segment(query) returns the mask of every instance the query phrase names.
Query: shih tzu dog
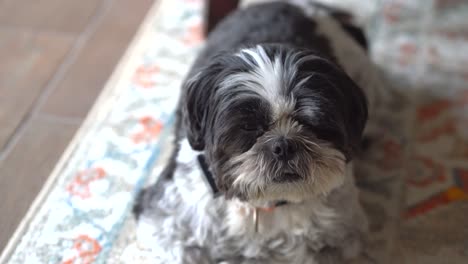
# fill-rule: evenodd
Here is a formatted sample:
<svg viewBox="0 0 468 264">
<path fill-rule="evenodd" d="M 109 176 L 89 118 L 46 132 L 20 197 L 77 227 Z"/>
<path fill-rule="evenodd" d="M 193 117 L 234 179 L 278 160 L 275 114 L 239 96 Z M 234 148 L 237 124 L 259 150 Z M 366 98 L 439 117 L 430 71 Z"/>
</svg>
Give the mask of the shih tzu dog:
<svg viewBox="0 0 468 264">
<path fill-rule="evenodd" d="M 365 38 L 361 31 L 336 12 L 316 6 L 321 12 L 306 15 L 300 7 L 283 2 L 270 2 L 250 6 L 237 10 L 220 23 L 208 37 L 206 45 L 195 62 L 184 84 L 175 131 L 176 147 L 172 157 L 155 184 L 142 192 L 134 209 L 138 220 L 138 235 L 150 238 L 153 244 L 154 262 L 161 263 L 343 263 L 360 254 L 367 227 L 366 218 L 358 201 L 358 193 L 353 180 L 352 161 L 359 149 L 374 95 L 365 71 L 371 65 L 365 51 Z"/>
</svg>

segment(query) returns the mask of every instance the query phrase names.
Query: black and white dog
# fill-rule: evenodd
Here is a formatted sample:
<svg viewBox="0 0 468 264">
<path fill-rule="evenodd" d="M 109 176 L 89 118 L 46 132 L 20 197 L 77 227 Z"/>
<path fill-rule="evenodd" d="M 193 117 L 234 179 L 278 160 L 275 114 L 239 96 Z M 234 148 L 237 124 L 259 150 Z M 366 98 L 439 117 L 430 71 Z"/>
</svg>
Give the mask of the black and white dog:
<svg viewBox="0 0 468 264">
<path fill-rule="evenodd" d="M 138 234 L 154 241 L 153 252 L 157 263 L 342 263 L 360 254 L 367 227 L 366 218 L 358 201 L 358 194 L 353 180 L 352 160 L 358 151 L 375 94 L 372 83 L 379 82 L 372 75 L 371 65 L 365 51 L 365 37 L 359 29 L 349 24 L 342 17 L 328 14 L 310 17 L 296 6 L 281 2 L 272 2 L 250 6 L 236 11 L 219 24 L 209 36 L 203 51 L 199 55 L 184 84 L 176 130 L 176 148 L 168 165 L 156 183 L 141 194 L 135 208 L 138 219 Z"/>
</svg>

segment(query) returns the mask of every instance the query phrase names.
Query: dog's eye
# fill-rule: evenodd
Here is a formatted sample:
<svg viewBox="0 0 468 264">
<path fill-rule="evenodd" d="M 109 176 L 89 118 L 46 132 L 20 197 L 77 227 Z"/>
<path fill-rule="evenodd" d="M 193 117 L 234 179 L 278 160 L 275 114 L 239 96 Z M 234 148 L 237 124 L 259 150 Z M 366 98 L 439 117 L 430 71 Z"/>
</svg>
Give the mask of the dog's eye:
<svg viewBox="0 0 468 264">
<path fill-rule="evenodd" d="M 299 117 L 294 117 L 293 119 L 299 124 L 304 127 L 308 129 L 310 129 L 314 127 L 308 122 L 304 119 Z"/>
<path fill-rule="evenodd" d="M 253 123 L 244 123 L 243 125 L 242 123 L 241 129 L 245 131 L 251 132 L 261 130 L 261 126 L 259 124 Z"/>
<path fill-rule="evenodd" d="M 241 130 L 250 135 L 255 135 L 256 139 L 257 138 L 261 136 L 265 133 L 265 129 L 262 125 L 255 123 L 246 123 L 241 126 Z"/>
</svg>

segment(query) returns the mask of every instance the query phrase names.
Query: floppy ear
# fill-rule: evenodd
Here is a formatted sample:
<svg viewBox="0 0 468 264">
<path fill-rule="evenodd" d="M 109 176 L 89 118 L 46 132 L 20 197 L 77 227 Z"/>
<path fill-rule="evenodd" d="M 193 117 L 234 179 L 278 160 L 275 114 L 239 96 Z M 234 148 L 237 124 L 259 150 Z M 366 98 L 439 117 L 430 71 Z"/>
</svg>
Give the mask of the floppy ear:
<svg viewBox="0 0 468 264">
<path fill-rule="evenodd" d="M 348 100 L 344 100 L 345 114 L 345 118 L 344 123 L 346 131 L 348 136 L 347 143 L 348 149 L 345 151 L 348 153 L 348 157 L 358 151 L 361 146 L 363 133 L 368 117 L 368 108 L 367 99 L 362 89 L 349 77 L 345 73 L 344 81 L 342 84 L 344 95 Z"/>
<path fill-rule="evenodd" d="M 321 96 L 325 97 L 328 104 L 333 105 L 333 109 L 338 110 L 336 120 L 327 120 L 333 123 L 340 119 L 342 121 L 334 124 L 340 124 L 340 128 L 343 136 L 342 141 L 344 154 L 349 161 L 355 152 L 360 148 L 364 128 L 368 118 L 368 114 L 367 99 L 363 91 L 347 74 L 341 67 L 332 61 L 311 54 L 304 62 L 301 66 L 301 71 L 310 74 L 317 76 L 316 78 L 311 78 L 312 86 Z"/>
<path fill-rule="evenodd" d="M 206 127 L 212 123 L 208 121 L 214 114 L 214 94 L 217 88 L 219 76 L 219 67 L 213 66 L 211 67 L 206 67 L 197 73 L 192 75 L 192 77 L 186 80 L 182 87 L 184 95 L 183 104 L 183 121 L 189 143 L 194 150 L 200 151 L 205 148 L 205 140 L 206 132 L 212 127 Z"/>
<path fill-rule="evenodd" d="M 365 126 L 368 119 L 368 108 L 367 97 L 363 91 L 339 65 L 330 64 L 334 69 L 328 73 L 333 82 L 335 102 L 340 109 L 342 117 L 343 127 L 345 138 L 344 152 L 348 161 L 352 160 L 353 155 L 358 152 L 362 144 L 362 137 Z"/>
</svg>

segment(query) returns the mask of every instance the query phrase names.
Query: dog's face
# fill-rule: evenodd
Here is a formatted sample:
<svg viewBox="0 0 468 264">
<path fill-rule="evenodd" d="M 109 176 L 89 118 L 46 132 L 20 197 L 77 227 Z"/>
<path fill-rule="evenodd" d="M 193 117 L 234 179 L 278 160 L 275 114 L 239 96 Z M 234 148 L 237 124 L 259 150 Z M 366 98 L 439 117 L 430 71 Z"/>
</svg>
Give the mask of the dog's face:
<svg viewBox="0 0 468 264">
<path fill-rule="evenodd" d="M 235 197 L 257 204 L 280 200 L 298 202 L 316 195 L 326 194 L 343 182 L 346 165 L 359 145 L 367 117 L 367 109 L 365 96 L 352 80 L 333 62 L 310 52 L 276 45 L 266 45 L 242 50 L 235 53 L 228 53 L 217 57 L 208 65 L 187 81 L 185 85 L 184 117 L 189 142 L 195 150 L 204 150 L 214 174 L 219 189 L 225 193 L 228 198 Z"/>
</svg>

